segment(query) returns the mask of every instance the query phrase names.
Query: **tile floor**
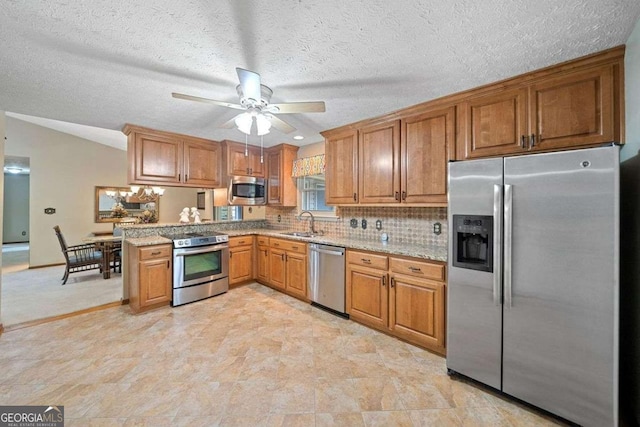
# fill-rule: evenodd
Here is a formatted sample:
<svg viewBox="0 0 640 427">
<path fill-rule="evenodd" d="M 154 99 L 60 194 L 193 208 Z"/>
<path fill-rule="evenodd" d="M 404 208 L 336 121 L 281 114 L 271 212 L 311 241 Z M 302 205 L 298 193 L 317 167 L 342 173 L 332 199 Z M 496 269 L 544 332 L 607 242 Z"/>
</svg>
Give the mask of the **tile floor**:
<svg viewBox="0 0 640 427">
<path fill-rule="evenodd" d="M 125 306 L 82 315 L 38 326 L 8 332 L 0 336 L 0 405 L 65 405 L 66 426 L 337 426 L 524 426 L 557 425 L 554 421 L 459 380 L 452 380 L 446 374 L 445 359 L 355 323 L 332 315 L 258 284 L 251 284 L 207 300 L 175 308 L 164 308 L 134 317 Z"/>
</svg>

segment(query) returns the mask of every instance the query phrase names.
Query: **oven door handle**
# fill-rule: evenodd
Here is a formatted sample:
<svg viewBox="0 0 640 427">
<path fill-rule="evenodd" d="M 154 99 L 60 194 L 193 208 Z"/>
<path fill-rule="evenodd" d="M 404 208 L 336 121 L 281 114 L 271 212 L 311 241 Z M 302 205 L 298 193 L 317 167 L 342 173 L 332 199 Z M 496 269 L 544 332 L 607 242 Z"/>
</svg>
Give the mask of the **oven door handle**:
<svg viewBox="0 0 640 427">
<path fill-rule="evenodd" d="M 205 253 L 214 252 L 220 250 L 228 249 L 230 247 L 227 245 L 209 245 L 201 249 L 178 249 L 174 250 L 174 256 L 181 256 L 198 254 Z"/>
</svg>

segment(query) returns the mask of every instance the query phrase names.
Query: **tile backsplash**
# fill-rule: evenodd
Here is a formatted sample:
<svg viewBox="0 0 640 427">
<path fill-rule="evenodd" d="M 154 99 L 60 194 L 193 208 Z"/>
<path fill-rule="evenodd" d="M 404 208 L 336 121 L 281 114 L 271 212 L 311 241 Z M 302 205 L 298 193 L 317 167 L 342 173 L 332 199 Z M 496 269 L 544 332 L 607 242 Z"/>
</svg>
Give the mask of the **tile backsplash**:
<svg viewBox="0 0 640 427">
<path fill-rule="evenodd" d="M 340 218 L 336 221 L 316 221 L 316 228 L 331 236 L 369 240 L 380 240 L 381 233 L 387 233 L 390 242 L 436 246 L 446 248 L 447 244 L 447 208 L 409 207 L 355 207 L 337 207 L 337 214 Z M 301 220 L 296 219 L 297 208 L 280 208 L 268 206 L 266 210 L 266 220 L 269 227 L 273 228 L 300 231 L 308 231 L 308 215 Z M 435 223 L 440 223 L 441 231 L 439 235 L 434 233 L 434 227 Z M 376 229 L 376 220 L 381 220 L 382 226 L 381 230 Z M 350 224 L 352 219 L 356 220 L 358 228 L 352 228 Z M 367 228 L 362 229 L 362 219 L 366 220 Z"/>
</svg>

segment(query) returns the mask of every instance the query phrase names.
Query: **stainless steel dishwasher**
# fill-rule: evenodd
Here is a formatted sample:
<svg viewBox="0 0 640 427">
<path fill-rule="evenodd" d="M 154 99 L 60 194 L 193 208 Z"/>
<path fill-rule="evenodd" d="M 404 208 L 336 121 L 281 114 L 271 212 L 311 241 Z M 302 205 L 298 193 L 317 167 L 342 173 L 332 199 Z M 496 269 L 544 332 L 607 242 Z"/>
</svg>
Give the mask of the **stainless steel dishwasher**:
<svg viewBox="0 0 640 427">
<path fill-rule="evenodd" d="M 309 243 L 309 253 L 308 278 L 310 293 L 310 297 L 312 304 L 327 308 L 336 313 L 346 317 L 345 296 L 345 248 L 323 244 Z"/>
</svg>

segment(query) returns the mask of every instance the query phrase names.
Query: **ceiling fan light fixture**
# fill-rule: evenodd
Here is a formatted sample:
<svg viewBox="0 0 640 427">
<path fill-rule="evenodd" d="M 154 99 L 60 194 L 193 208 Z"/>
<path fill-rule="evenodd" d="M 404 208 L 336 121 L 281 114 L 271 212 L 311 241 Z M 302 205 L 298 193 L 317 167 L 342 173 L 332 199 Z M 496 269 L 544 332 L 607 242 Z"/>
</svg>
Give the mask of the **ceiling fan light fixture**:
<svg viewBox="0 0 640 427">
<path fill-rule="evenodd" d="M 235 120 L 235 123 L 239 131 L 246 134 L 246 135 L 250 135 L 253 121 L 252 115 L 248 111 L 237 116 Z"/>
<path fill-rule="evenodd" d="M 263 114 L 258 114 L 256 117 L 257 130 L 257 134 L 258 136 L 262 136 L 269 133 L 270 131 L 271 125 L 271 121 Z"/>
</svg>

